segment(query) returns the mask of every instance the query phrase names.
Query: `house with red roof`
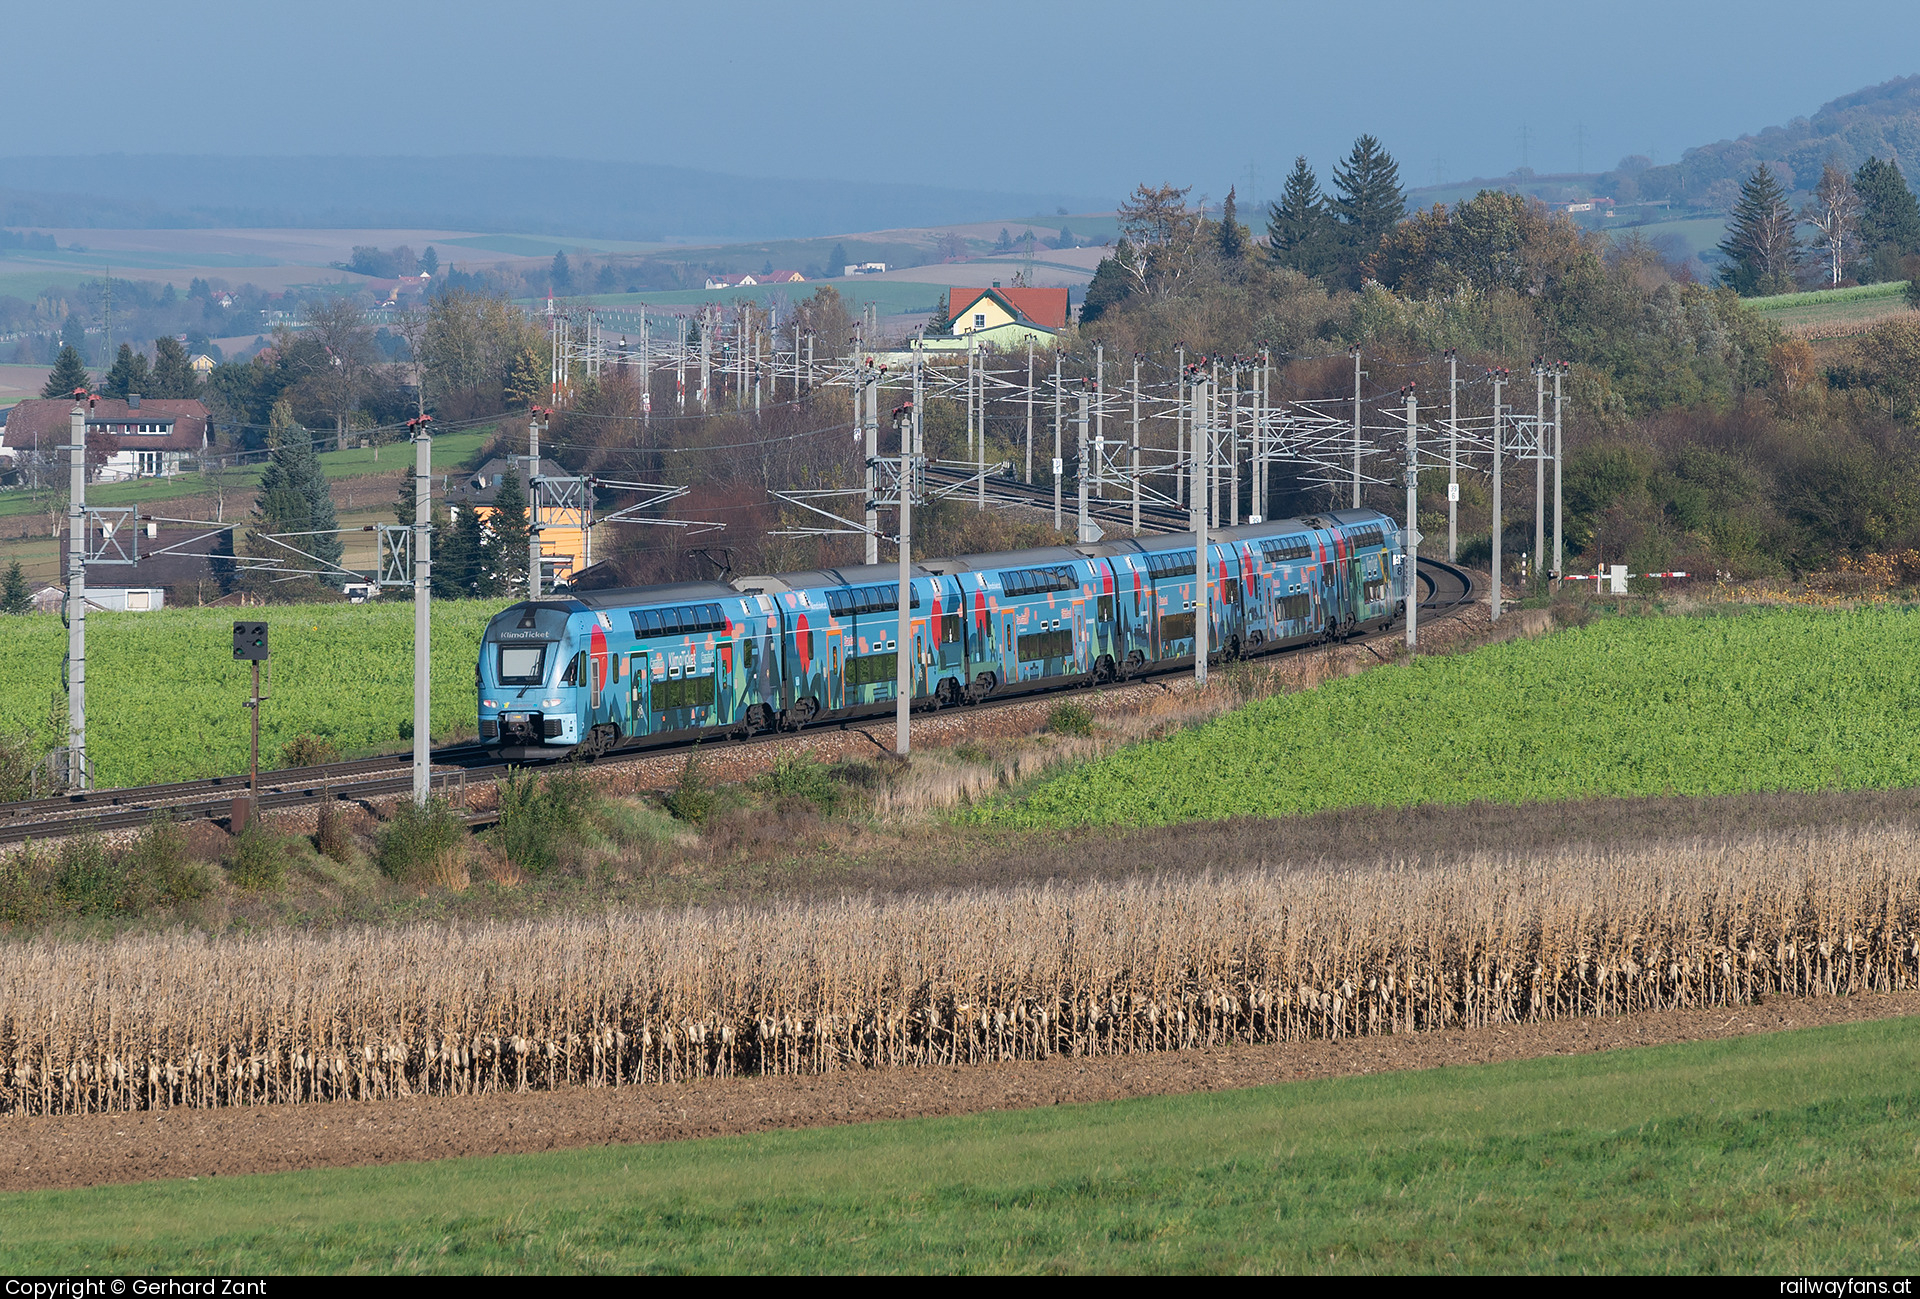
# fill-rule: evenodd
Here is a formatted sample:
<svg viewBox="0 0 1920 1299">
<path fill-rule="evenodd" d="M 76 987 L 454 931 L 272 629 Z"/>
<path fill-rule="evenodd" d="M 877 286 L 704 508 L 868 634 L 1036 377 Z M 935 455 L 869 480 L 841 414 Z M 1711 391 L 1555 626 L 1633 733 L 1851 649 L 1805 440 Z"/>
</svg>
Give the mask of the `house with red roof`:
<svg viewBox="0 0 1920 1299">
<path fill-rule="evenodd" d="M 954 288 L 949 291 L 947 308 L 951 324 L 951 340 L 944 347 L 928 342 L 938 350 L 951 350 L 957 343 L 966 346 L 989 346 L 1012 350 L 1024 345 L 1030 336 L 1038 346 L 1050 347 L 1069 321 L 1069 290 L 1064 287 L 1049 288 L 1003 287 L 997 283 L 985 288 Z"/>
<path fill-rule="evenodd" d="M 145 399 L 133 393 L 126 399 L 98 398 L 88 405 L 86 420 L 90 462 L 97 463 L 96 479 L 102 482 L 179 474 L 184 462 L 202 453 L 208 444 L 209 411 L 198 399 Z M 0 442 L 0 458 L 17 460 L 33 453 L 45 457 L 70 440 L 71 398 L 21 401 L 9 413 Z M 95 445 L 107 452 L 100 460 Z"/>
</svg>

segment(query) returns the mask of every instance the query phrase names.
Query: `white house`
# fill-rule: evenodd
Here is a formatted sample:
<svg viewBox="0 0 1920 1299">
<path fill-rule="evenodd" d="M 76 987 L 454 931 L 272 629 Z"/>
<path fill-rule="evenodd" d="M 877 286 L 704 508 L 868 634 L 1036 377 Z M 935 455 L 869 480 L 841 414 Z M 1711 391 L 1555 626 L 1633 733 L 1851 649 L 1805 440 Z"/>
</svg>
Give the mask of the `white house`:
<svg viewBox="0 0 1920 1299">
<path fill-rule="evenodd" d="M 204 451 L 208 442 L 209 412 L 198 399 L 144 399 L 136 393 L 125 399 L 99 398 L 89 402 L 85 422 L 90 449 L 97 482 L 178 474 L 184 462 Z M 22 401 L 12 409 L 0 438 L 0 457 L 15 459 L 28 454 L 50 456 L 69 440 L 72 398 Z"/>
</svg>

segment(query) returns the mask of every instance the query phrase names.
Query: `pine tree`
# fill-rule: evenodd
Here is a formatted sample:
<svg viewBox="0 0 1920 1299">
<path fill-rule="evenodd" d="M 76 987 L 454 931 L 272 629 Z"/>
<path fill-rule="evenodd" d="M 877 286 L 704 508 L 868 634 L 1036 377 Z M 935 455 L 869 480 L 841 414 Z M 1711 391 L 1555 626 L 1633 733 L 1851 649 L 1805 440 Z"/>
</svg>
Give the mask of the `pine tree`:
<svg viewBox="0 0 1920 1299">
<path fill-rule="evenodd" d="M 1362 263 L 1376 250 L 1382 238 L 1405 214 L 1405 195 L 1398 182 L 1397 164 L 1374 136 L 1363 135 L 1357 139 L 1344 165 L 1335 167 L 1333 177 L 1338 193 L 1329 206 L 1336 225 L 1339 250 L 1339 271 L 1348 287 L 1360 287 Z"/>
<path fill-rule="evenodd" d="M 944 336 L 951 334 L 953 322 L 950 312 L 950 301 L 948 293 L 943 291 L 936 298 L 934 308 L 925 330 L 926 336 Z"/>
<path fill-rule="evenodd" d="M 295 421 L 289 401 L 283 398 L 270 410 L 269 427 L 270 458 L 262 477 L 256 516 L 273 526 L 261 526 L 261 532 L 313 531 L 321 535 L 286 539 L 288 543 L 327 563 L 337 565 L 343 554 L 343 542 L 335 530 L 338 524 L 330 487 L 322 469 L 312 434 Z M 288 558 L 290 567 L 315 567 L 279 547 L 271 547 Z M 268 508 L 269 497 L 275 493 L 296 493 L 300 499 L 297 506 L 289 495 L 277 500 Z"/>
<path fill-rule="evenodd" d="M 553 287 L 562 292 L 572 287 L 572 274 L 569 262 L 563 250 L 558 250 L 555 254 L 550 267 L 550 276 Z"/>
<path fill-rule="evenodd" d="M 1718 247 L 1727 260 L 1720 274 L 1724 283 L 1743 296 L 1761 296 L 1789 292 L 1794 288 L 1792 274 L 1798 251 L 1795 218 L 1780 184 L 1764 162 L 1744 181 L 1726 238 Z"/>
<path fill-rule="evenodd" d="M 843 244 L 836 243 L 829 255 L 829 263 L 826 269 L 829 278 L 841 276 L 846 266 L 848 255 Z"/>
<path fill-rule="evenodd" d="M 170 399 L 188 399 L 198 396 L 198 380 L 191 367 L 186 351 L 177 340 L 169 336 L 154 339 L 155 357 L 149 391 L 156 397 Z"/>
<path fill-rule="evenodd" d="M 458 526 L 448 526 L 444 512 L 437 503 L 431 513 L 431 553 L 432 569 L 430 577 L 431 594 L 434 599 L 462 599 L 471 597 L 469 581 L 475 558 L 468 549 L 466 536 Z M 463 516 L 473 515 L 475 511 L 470 506 L 463 509 Z"/>
<path fill-rule="evenodd" d="M 1269 205 L 1267 257 L 1272 264 L 1312 276 L 1321 275 L 1327 268 L 1331 219 L 1326 200 L 1319 190 L 1316 177 L 1304 156 L 1297 156 L 1279 201 Z"/>
<path fill-rule="evenodd" d="M 1237 220 L 1236 187 L 1231 187 L 1225 200 L 1216 237 L 1216 251 L 1229 268 L 1238 267 L 1245 257 L 1247 246 L 1247 231 Z"/>
<path fill-rule="evenodd" d="M 1920 206 L 1896 164 L 1872 157 L 1857 170 L 1852 181 L 1861 201 L 1860 232 L 1863 278 L 1873 282 L 1909 278 L 1902 260 L 1920 254 Z"/>
<path fill-rule="evenodd" d="M 135 393 L 146 394 L 151 392 L 151 372 L 145 355 L 134 351 L 129 344 L 121 343 L 112 366 L 100 385 L 100 395 L 123 400 Z"/>
<path fill-rule="evenodd" d="M 42 390 L 41 396 L 48 399 L 69 398 L 76 389 L 86 389 L 91 387 L 91 379 L 84 362 L 77 350 L 69 344 L 61 348 L 53 368 Z"/>
<path fill-rule="evenodd" d="M 4 577 L 4 587 L 0 591 L 0 613 L 13 614 L 24 614 L 32 611 L 31 592 L 20 561 L 16 559 L 9 566 Z"/>
<path fill-rule="evenodd" d="M 1080 324 L 1092 324 L 1134 294 L 1134 280 L 1125 268 L 1133 258 L 1132 245 L 1123 237 L 1116 246 L 1112 255 L 1102 258 L 1085 293 L 1079 317 Z"/>
<path fill-rule="evenodd" d="M 507 591 L 525 587 L 529 538 L 527 499 L 516 470 L 510 466 L 496 491 L 493 508 L 487 520 L 491 568 Z"/>
<path fill-rule="evenodd" d="M 471 507 L 462 511 L 455 525 L 455 552 L 461 557 L 463 564 L 460 579 L 462 589 L 470 598 L 493 598 L 500 593 L 499 584 L 494 575 L 491 556 L 488 551 L 488 536 L 479 512 Z"/>
</svg>

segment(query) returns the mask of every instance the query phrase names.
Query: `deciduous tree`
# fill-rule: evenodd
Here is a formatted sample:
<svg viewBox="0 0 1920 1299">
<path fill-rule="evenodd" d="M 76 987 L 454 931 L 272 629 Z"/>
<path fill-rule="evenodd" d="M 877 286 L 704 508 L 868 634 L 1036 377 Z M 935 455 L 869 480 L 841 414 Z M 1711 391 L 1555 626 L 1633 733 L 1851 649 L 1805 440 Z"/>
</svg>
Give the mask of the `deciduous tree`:
<svg viewBox="0 0 1920 1299">
<path fill-rule="evenodd" d="M 1122 264 L 1139 292 L 1161 295 L 1172 293 L 1192 277 L 1200 242 L 1203 214 L 1187 206 L 1186 197 L 1190 189 L 1165 184 L 1155 187 L 1143 183 L 1118 207 L 1119 228 L 1130 258 Z"/>
<path fill-rule="evenodd" d="M 1846 276 L 1847 266 L 1856 258 L 1859 247 L 1860 200 L 1846 172 L 1835 163 L 1829 161 L 1824 168 L 1812 200 L 1802 207 L 1799 217 L 1817 232 L 1815 251 L 1823 269 L 1823 278 L 1829 286 L 1838 286 Z"/>
</svg>

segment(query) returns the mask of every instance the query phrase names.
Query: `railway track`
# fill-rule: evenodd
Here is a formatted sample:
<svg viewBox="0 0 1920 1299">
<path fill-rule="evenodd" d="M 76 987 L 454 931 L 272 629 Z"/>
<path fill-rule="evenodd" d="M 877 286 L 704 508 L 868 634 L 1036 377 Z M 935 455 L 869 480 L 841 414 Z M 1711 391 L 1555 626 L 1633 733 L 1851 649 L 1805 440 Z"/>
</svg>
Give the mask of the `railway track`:
<svg viewBox="0 0 1920 1299">
<path fill-rule="evenodd" d="M 240 775 L 142 787 L 101 790 L 0 804 L 0 845 L 83 832 L 108 832 L 144 826 L 157 813 L 189 819 L 220 819 L 230 815 L 235 799 L 246 794 L 247 777 Z M 324 798 L 369 799 L 412 789 L 411 755 L 391 754 L 346 762 L 263 773 L 258 802 L 264 812 L 316 805 Z M 508 765 L 484 745 L 469 742 L 432 751 L 434 787 L 450 792 L 464 788 L 470 779 L 487 780 Z M 1476 590 L 1471 574 L 1453 564 L 1421 557 L 1418 574 L 1422 589 L 1420 608 L 1428 614 L 1443 614 L 1475 600 Z M 1023 497 L 1043 497 L 1049 509 L 1052 491 L 1006 480 L 991 480 L 990 491 L 1000 503 L 1032 503 Z M 1142 508 L 1142 532 L 1186 531 L 1186 514 L 1163 507 Z M 643 760 L 692 746 L 693 740 L 615 752 L 597 760 L 603 766 Z M 1131 503 L 1102 502 L 1092 516 L 1131 527 Z M 1017 705 L 1041 696 L 1027 694 L 971 705 L 982 710 Z M 774 743 L 794 737 L 777 731 L 730 742 L 746 744 Z M 492 823 L 492 813 L 476 813 L 468 818 L 475 824 Z M 1140 684 L 1137 678 L 1094 689 L 1120 689 Z M 1061 684 L 1061 691 L 1087 688 L 1076 682 Z M 842 729 L 867 723 L 871 718 L 841 723 Z"/>
</svg>

